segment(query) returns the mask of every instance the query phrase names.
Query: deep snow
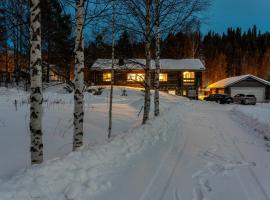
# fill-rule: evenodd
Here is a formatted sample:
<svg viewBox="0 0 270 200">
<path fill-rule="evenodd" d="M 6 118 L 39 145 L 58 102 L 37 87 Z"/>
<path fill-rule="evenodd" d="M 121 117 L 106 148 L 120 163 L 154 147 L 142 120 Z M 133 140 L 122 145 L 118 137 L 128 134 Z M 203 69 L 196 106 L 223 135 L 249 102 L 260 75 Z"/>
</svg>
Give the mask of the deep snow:
<svg viewBox="0 0 270 200">
<path fill-rule="evenodd" d="M 27 122 L 28 116 L 27 94 L 20 91 L 0 88 L 0 172 L 3 178 L 0 182 L 0 200 L 18 199 L 23 200 L 29 199 L 54 200 L 70 199 L 79 200 L 83 199 L 104 200 L 108 199 L 119 200 L 215 200 L 262 200 L 270 200 L 270 190 L 269 170 L 270 162 L 270 143 L 264 140 L 259 131 L 250 125 L 250 121 L 256 120 L 257 125 L 270 132 L 270 128 L 265 120 L 269 120 L 270 115 L 264 114 L 270 111 L 270 104 L 259 104 L 255 106 L 221 105 L 214 103 L 194 101 L 162 93 L 161 116 L 155 119 L 151 119 L 145 126 L 140 126 L 140 118 L 138 114 L 142 104 L 142 91 L 128 88 L 128 97 L 121 97 L 121 88 L 117 88 L 114 109 L 114 138 L 110 141 L 106 141 L 107 123 L 107 91 L 101 96 L 86 95 L 86 126 L 85 146 L 81 151 L 71 153 L 72 126 L 72 94 L 63 94 L 56 88 L 49 89 L 45 95 L 45 108 L 44 121 L 46 162 L 39 166 L 33 166 L 15 173 L 18 169 L 27 167 L 29 162 Z M 15 112 L 14 97 L 18 100 L 18 108 Z"/>
</svg>

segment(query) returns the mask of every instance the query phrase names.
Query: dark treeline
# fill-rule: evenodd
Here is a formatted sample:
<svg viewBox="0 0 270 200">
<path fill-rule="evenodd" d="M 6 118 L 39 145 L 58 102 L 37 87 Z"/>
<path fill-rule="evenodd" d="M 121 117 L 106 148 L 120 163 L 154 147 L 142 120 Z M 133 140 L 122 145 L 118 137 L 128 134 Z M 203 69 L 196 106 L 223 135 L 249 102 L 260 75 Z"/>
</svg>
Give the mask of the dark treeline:
<svg viewBox="0 0 270 200">
<path fill-rule="evenodd" d="M 268 80 L 270 79 L 270 33 L 261 33 L 255 26 L 244 32 L 239 28 L 233 29 L 229 27 L 226 33 L 221 34 L 210 32 L 203 37 L 200 33 L 181 32 L 174 34 L 170 34 L 162 40 L 161 58 L 200 58 L 206 63 L 207 70 L 204 74 L 204 84 L 206 85 L 213 82 L 227 77 L 236 76 L 244 74 L 252 74 Z M 126 31 L 120 35 L 116 45 L 116 55 L 120 58 L 133 58 L 131 57 L 141 58 L 145 55 L 142 50 L 144 47 L 143 43 L 132 40 L 131 35 Z M 88 63 L 89 67 L 96 58 L 110 58 L 110 46 L 105 43 L 102 35 L 98 35 L 95 41 L 91 42 L 86 51 L 86 58 L 91 58 Z M 154 55 L 154 47 L 152 47 L 153 50 L 152 55 Z"/>
<path fill-rule="evenodd" d="M 245 74 L 252 74 L 268 80 L 270 79 L 270 33 L 262 33 L 255 27 L 248 29 L 249 30 L 244 32 L 239 28 L 235 29 L 229 28 L 226 33 L 221 35 L 216 33 L 210 32 L 203 38 L 202 45 L 203 53 L 205 60 L 207 68 L 207 72 L 205 74 L 205 84 L 218 80 L 222 78 L 240 75 Z"/>
<path fill-rule="evenodd" d="M 29 0 L 9 0 L 9 1 L 0 1 L 0 75 L 6 73 L 8 74 L 4 80 L 9 82 L 15 79 L 16 83 L 21 79 L 29 78 L 30 35 L 29 30 Z M 42 32 L 42 43 L 43 77 L 44 81 L 49 80 L 49 71 L 50 65 L 53 66 L 53 70 L 57 73 L 62 73 L 66 78 L 70 70 L 73 60 L 74 38 L 72 34 L 72 26 L 71 15 L 66 13 L 58 0 L 41 0 L 42 20 L 41 19 Z M 0 76 L 0 81 L 4 79 Z"/>
</svg>

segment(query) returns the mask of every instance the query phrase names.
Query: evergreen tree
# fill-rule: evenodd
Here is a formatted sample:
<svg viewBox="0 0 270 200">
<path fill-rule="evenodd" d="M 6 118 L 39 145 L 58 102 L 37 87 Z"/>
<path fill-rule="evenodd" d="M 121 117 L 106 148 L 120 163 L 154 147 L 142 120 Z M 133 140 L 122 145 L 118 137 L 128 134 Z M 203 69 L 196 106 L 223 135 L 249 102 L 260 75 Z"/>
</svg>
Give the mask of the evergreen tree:
<svg viewBox="0 0 270 200">
<path fill-rule="evenodd" d="M 44 55 L 44 59 L 47 63 L 47 71 L 46 80 L 49 81 L 49 76 L 50 64 L 57 66 L 57 70 L 63 75 L 64 70 L 69 71 L 68 64 L 66 63 L 70 63 L 72 58 L 72 52 L 74 44 L 73 38 L 71 37 L 72 29 L 71 16 L 64 13 L 58 0 L 42 0 L 41 3 L 42 13 L 41 11 L 42 17 L 42 28 L 43 26 L 42 39 L 43 49 L 45 53 Z"/>
<path fill-rule="evenodd" d="M 130 37 L 127 31 L 125 31 L 121 34 L 116 47 L 117 53 L 119 58 L 133 58 L 132 45 L 130 39 Z"/>
</svg>

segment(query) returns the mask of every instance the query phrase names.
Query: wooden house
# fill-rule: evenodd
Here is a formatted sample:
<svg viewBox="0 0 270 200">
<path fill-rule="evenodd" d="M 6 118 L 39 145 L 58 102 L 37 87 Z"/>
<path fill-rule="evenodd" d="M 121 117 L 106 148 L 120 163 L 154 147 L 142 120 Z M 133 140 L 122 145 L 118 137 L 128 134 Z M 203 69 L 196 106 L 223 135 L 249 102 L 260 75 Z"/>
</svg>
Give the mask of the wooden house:
<svg viewBox="0 0 270 200">
<path fill-rule="evenodd" d="M 159 77 L 160 83 L 160 90 L 169 92 L 171 94 L 181 95 L 194 99 L 198 99 L 198 90 L 202 83 L 202 71 L 206 70 L 202 62 L 198 59 L 161 59 L 160 62 L 161 68 L 161 72 Z M 145 63 L 145 59 L 116 59 L 114 65 L 115 81 L 115 85 L 137 87 L 143 87 L 145 74 L 144 73 Z M 97 59 L 90 69 L 90 76 L 88 76 L 88 82 L 93 85 L 110 85 L 111 81 L 111 73 L 112 59 Z M 155 64 L 154 60 L 151 60 L 151 86 L 153 89 L 154 83 Z"/>
</svg>

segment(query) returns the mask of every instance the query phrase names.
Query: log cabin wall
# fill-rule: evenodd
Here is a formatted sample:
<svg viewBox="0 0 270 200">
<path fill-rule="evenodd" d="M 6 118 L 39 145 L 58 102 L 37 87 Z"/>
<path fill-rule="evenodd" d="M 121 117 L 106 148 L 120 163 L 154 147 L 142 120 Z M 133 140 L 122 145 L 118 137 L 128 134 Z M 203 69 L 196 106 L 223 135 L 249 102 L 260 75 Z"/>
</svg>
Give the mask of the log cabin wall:
<svg viewBox="0 0 270 200">
<path fill-rule="evenodd" d="M 162 82 L 161 80 L 160 85 L 160 90 L 163 91 L 175 91 L 175 94 L 185 96 L 187 96 L 191 98 L 197 99 L 198 95 L 198 90 L 200 86 L 201 88 L 202 82 L 202 72 L 200 71 L 192 71 L 195 72 L 195 77 L 194 84 L 190 85 L 186 85 L 183 81 L 183 70 L 161 70 L 161 73 L 166 73 L 167 75 L 167 81 Z M 144 70 L 115 70 L 115 85 L 119 86 L 140 87 L 144 87 L 144 82 L 128 81 L 127 78 L 129 73 L 136 74 L 144 74 Z M 86 81 L 87 81 L 89 85 L 110 85 L 110 81 L 104 81 L 103 78 L 103 74 L 106 73 L 110 73 L 110 70 L 91 70 L 88 76 Z M 151 73 L 151 83 L 153 89 L 154 83 L 154 70 L 152 70 Z M 195 92 L 195 97 L 194 95 Z"/>
</svg>

